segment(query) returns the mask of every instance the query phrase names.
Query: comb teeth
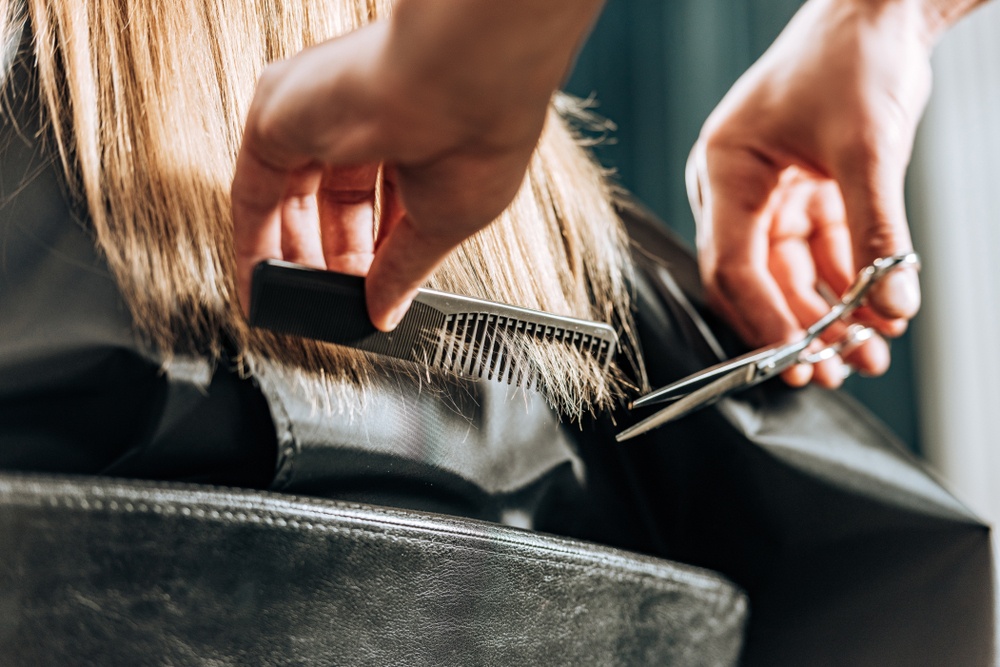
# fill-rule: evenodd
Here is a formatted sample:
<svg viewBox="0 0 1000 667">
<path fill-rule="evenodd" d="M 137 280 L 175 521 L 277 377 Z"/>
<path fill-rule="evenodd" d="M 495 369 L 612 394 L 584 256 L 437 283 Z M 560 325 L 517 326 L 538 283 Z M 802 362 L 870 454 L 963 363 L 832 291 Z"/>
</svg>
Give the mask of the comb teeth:
<svg viewBox="0 0 1000 667">
<path fill-rule="evenodd" d="M 446 316 L 435 352 L 430 361 L 431 365 L 459 376 L 485 379 L 530 387 L 536 386 L 542 379 L 538 369 L 529 367 L 531 362 L 522 354 L 517 354 L 511 347 L 519 348 L 518 339 L 534 339 L 567 346 L 594 360 L 604 369 L 610 361 L 611 345 L 608 339 L 566 328 L 491 313 L 459 313 Z"/>
<path fill-rule="evenodd" d="M 538 367 L 525 352 L 527 342 L 538 341 L 568 347 L 606 371 L 614 354 L 617 340 L 614 330 L 606 325 L 428 289 L 420 289 L 410 309 L 393 332 L 385 333 L 374 329 L 367 317 L 363 279 L 276 261 L 265 261 L 254 269 L 250 323 L 280 333 L 312 338 L 427 365 L 465 378 L 481 378 L 530 388 L 538 386 L 543 380 Z"/>
</svg>

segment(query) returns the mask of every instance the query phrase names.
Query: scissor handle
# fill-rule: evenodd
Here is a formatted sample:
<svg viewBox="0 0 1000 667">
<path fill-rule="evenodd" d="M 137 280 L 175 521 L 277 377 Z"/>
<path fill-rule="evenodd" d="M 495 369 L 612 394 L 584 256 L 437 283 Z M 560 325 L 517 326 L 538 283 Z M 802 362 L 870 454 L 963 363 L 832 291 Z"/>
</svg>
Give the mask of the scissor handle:
<svg viewBox="0 0 1000 667">
<path fill-rule="evenodd" d="M 843 304 L 855 307 L 861 303 L 870 286 L 895 269 L 907 266 L 919 270 L 921 263 L 919 256 L 916 252 L 908 252 L 877 259 L 860 273 L 858 278 L 841 300 Z"/>
<path fill-rule="evenodd" d="M 848 316 L 858 307 L 862 305 L 871 286 L 891 271 L 906 266 L 910 266 L 919 270 L 920 266 L 920 259 L 918 254 L 914 252 L 909 252 L 878 259 L 861 270 L 856 278 L 842 298 L 829 312 L 808 328 L 805 336 L 811 340 L 816 338 L 835 322 Z"/>
<path fill-rule="evenodd" d="M 815 363 L 858 343 L 870 337 L 871 331 L 865 328 L 863 333 L 850 328 L 848 337 L 816 353 L 809 353 L 808 348 L 816 338 L 835 322 L 844 318 L 861 305 L 871 286 L 890 271 L 902 266 L 920 267 L 919 257 L 914 251 L 878 259 L 860 272 L 839 303 L 835 304 L 830 311 L 808 329 L 804 337 L 790 343 L 772 345 L 752 351 L 730 360 L 724 361 L 643 396 L 636 400 L 630 405 L 631 409 L 678 399 L 707 386 L 725 376 L 736 371 L 747 369 L 747 373 L 742 375 L 741 387 L 746 388 L 766 380 L 799 363 Z"/>
<path fill-rule="evenodd" d="M 838 340 L 815 352 L 804 351 L 799 360 L 800 363 L 815 364 L 838 355 L 846 355 L 865 342 L 878 335 L 874 329 L 858 323 L 852 323 Z"/>
</svg>

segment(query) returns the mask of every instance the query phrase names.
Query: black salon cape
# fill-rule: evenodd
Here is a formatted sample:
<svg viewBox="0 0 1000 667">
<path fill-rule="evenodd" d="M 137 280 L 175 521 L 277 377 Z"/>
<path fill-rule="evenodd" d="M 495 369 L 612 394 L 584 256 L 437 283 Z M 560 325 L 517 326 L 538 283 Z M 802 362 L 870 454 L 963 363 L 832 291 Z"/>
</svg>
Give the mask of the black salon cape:
<svg viewBox="0 0 1000 667">
<path fill-rule="evenodd" d="M 32 113 L 23 114 L 16 127 L 6 122 L 0 144 L 0 469 L 97 474 L 250 486 L 443 512 L 490 520 L 515 519 L 539 530 L 597 541 L 720 571 L 747 590 L 752 608 L 742 662 L 755 665 L 986 665 L 992 662 L 993 593 L 988 529 L 932 480 L 893 437 L 859 406 L 842 395 L 817 389 L 793 390 L 772 382 L 622 445 L 615 444 L 613 434 L 640 416 L 621 411 L 560 427 L 535 398 L 512 400 L 505 388 L 456 384 L 450 396 L 417 395 L 405 382 L 385 384 L 378 420 L 316 420 L 289 389 L 238 378 L 223 360 L 211 367 L 196 359 L 166 373 L 158 356 L 137 338 L 115 282 L 94 244 L 86 218 L 64 195 L 52 156 L 40 148 Z M 655 387 L 719 360 L 708 342 L 714 336 L 698 303 L 697 270 L 688 254 L 646 213 L 628 204 L 622 209 L 637 249 L 637 322 L 650 379 Z"/>
<path fill-rule="evenodd" d="M 773 381 L 658 429 L 633 443 L 613 448 L 606 444 L 614 427 L 599 419 L 585 435 L 588 470 L 601 470 L 619 503 L 613 512 L 632 521 L 631 535 L 642 537 L 627 546 L 720 571 L 744 587 L 749 595 L 751 615 L 743 658 L 744 665 L 994 665 L 994 616 L 993 563 L 989 529 L 939 485 L 892 434 L 866 410 L 845 394 L 813 388 L 797 390 Z M 663 385 L 719 360 L 706 341 L 715 335 L 705 332 L 707 313 L 698 305 L 700 292 L 694 261 L 649 218 L 626 213 L 632 237 L 644 251 L 636 257 L 649 281 L 640 287 L 639 326 L 652 385 Z M 625 427 L 646 413 L 622 418 Z M 726 337 L 720 325 L 710 327 Z"/>
</svg>

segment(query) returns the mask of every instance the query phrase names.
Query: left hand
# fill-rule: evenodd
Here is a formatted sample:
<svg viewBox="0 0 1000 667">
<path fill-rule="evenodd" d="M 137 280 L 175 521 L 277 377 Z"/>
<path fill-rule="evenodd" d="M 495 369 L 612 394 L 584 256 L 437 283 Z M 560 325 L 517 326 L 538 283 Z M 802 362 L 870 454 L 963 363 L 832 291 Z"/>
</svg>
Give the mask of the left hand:
<svg viewBox="0 0 1000 667">
<path fill-rule="evenodd" d="M 248 115 L 232 188 L 237 275 L 242 306 L 248 309 L 252 268 L 262 259 L 277 258 L 367 277 L 366 293 L 369 315 L 375 327 L 389 331 L 398 323 L 416 291 L 452 249 L 498 217 L 516 195 L 544 125 L 552 95 L 602 4 L 601 0 L 508 0 L 502 4 L 491 0 L 398 0 L 391 17 L 305 50 L 294 57 L 271 65 L 260 79 Z M 376 239 L 376 174 L 382 166 L 384 192 Z"/>
</svg>

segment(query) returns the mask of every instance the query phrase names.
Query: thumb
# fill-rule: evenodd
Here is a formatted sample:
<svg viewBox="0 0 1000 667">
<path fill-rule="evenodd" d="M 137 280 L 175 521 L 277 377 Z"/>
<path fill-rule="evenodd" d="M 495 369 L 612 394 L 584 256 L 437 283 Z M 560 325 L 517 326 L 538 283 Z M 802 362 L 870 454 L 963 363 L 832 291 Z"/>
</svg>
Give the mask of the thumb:
<svg viewBox="0 0 1000 667">
<path fill-rule="evenodd" d="M 458 244 L 457 240 L 451 242 L 421 233 L 413 224 L 408 215 L 403 215 L 380 241 L 379 246 L 366 279 L 366 294 L 370 319 L 377 328 L 383 331 L 392 331 L 408 309 L 419 287 L 426 281 L 451 250 Z"/>
<path fill-rule="evenodd" d="M 885 161 L 873 160 L 869 157 L 845 169 L 839 179 L 852 240 L 855 269 L 860 270 L 880 258 L 912 251 L 912 241 L 905 211 L 904 186 L 905 166 L 888 165 Z M 892 271 L 872 287 L 866 304 L 877 314 L 886 319 L 910 319 L 918 312 L 921 300 L 920 289 L 916 269 L 902 268 Z"/>
</svg>

